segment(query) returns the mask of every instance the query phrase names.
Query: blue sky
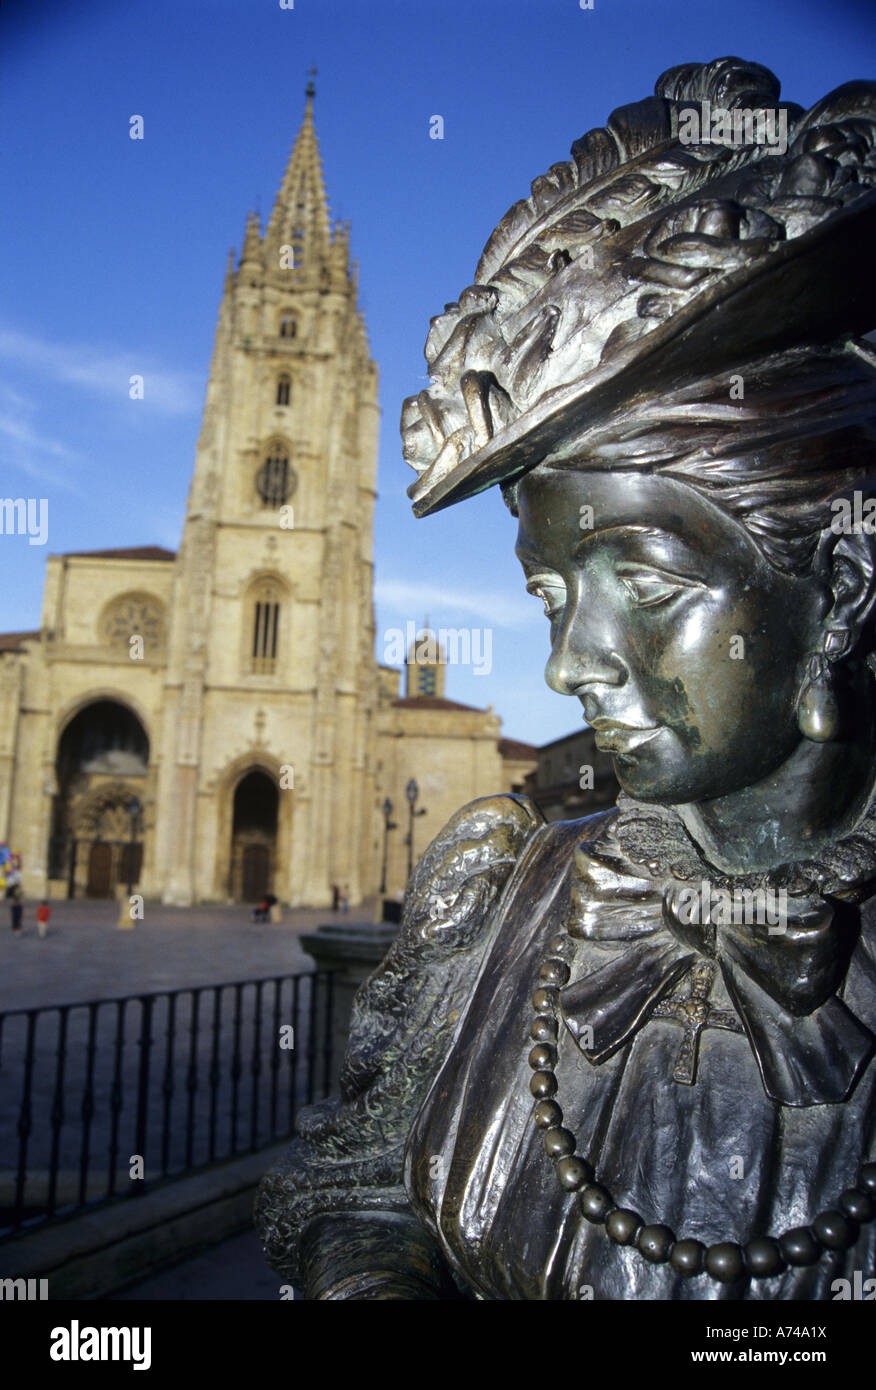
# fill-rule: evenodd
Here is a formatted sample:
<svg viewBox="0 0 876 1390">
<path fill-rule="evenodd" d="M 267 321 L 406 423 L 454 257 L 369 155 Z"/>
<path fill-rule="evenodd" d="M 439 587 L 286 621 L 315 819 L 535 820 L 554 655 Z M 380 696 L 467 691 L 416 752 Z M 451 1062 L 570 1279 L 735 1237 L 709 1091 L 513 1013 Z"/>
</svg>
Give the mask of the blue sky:
<svg viewBox="0 0 876 1390">
<path fill-rule="evenodd" d="M 572 143 L 618 105 L 647 96 L 658 74 L 672 64 L 736 53 L 773 67 L 787 97 L 807 106 L 844 80 L 872 76 L 876 9 L 864 0 L 649 0 L 595 0 L 592 11 L 571 0 L 299 0 L 288 10 L 273 0 L 91 0 L 87 6 L 47 0 L 4 0 L 0 25 L 0 495 L 49 498 L 49 544 L 30 547 L 22 536 L 0 538 L 0 631 L 38 627 L 46 553 L 124 545 L 178 545 L 228 248 L 240 247 L 247 208 L 268 214 L 302 115 L 306 70 L 318 66 L 316 120 L 332 212 L 350 221 L 372 351 L 380 367 L 382 421 L 375 545 L 379 658 L 385 631 L 428 613 L 434 625 L 493 628 L 492 672 L 449 668 L 446 694 L 463 702 L 497 708 L 509 736 L 540 743 L 580 727 L 579 707 L 543 685 L 548 630 L 538 603 L 525 595 L 513 549 L 514 525 L 496 490 L 431 518 L 414 522 L 404 490 L 413 476 L 401 459 L 397 428 L 401 399 L 424 384 L 423 346 L 429 318 L 471 282 L 480 250 L 497 220 Z M 137 371 L 147 379 L 145 400 L 130 401 L 127 378 Z M 145 140 L 128 139 L 130 115 L 144 116 Z M 444 116 L 444 140 L 429 140 L 429 118 Z"/>
</svg>

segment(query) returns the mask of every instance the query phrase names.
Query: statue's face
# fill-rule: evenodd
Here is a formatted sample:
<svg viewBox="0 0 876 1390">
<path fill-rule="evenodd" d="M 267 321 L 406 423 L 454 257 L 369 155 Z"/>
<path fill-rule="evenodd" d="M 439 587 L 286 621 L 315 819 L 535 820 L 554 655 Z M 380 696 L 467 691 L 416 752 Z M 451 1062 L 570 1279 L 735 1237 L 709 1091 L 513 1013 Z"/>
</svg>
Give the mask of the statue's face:
<svg viewBox="0 0 876 1390">
<path fill-rule="evenodd" d="M 551 624 L 551 655 L 545 677 L 554 690 L 579 697 L 599 748 L 611 753 L 621 786 L 640 799 L 680 804 L 720 797 L 757 782 L 782 765 L 800 741 L 795 710 L 808 656 L 818 647 L 818 621 L 828 606 L 828 597 L 814 579 L 783 576 L 771 568 L 748 533 L 739 524 L 681 482 L 642 473 L 535 470 L 519 486 L 518 552 L 530 591 L 542 598 Z"/>
</svg>

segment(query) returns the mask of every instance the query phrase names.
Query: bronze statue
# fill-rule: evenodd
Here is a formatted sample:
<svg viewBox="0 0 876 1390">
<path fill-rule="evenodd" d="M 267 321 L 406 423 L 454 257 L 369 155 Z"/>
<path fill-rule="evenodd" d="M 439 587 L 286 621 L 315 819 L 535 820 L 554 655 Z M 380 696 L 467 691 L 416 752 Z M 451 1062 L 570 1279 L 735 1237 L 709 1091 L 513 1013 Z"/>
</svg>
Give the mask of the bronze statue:
<svg viewBox="0 0 876 1390">
<path fill-rule="evenodd" d="M 404 453 L 419 475 L 410 492 L 421 516 L 497 483 L 518 524 L 517 547 L 529 590 L 543 601 L 552 631 L 547 683 L 579 700 L 624 789 L 616 808 L 579 822 L 545 824 L 526 797 L 496 796 L 463 808 L 425 852 L 408 889 L 400 938 L 357 997 L 340 1098 L 305 1113 L 288 1158 L 263 1181 L 257 1215 L 270 1263 L 314 1299 L 831 1299 L 834 1281 L 875 1270 L 876 1239 L 876 755 L 873 688 L 876 575 L 876 354 L 861 336 L 876 325 L 871 249 L 876 231 L 876 85 L 850 82 L 807 111 L 779 101 L 778 81 L 764 67 L 730 58 L 665 72 L 650 98 L 619 110 L 537 181 L 492 233 L 471 286 L 432 323 L 426 350 L 432 384 L 403 407 Z M 691 143 L 691 110 L 728 115 L 723 139 Z"/>
</svg>

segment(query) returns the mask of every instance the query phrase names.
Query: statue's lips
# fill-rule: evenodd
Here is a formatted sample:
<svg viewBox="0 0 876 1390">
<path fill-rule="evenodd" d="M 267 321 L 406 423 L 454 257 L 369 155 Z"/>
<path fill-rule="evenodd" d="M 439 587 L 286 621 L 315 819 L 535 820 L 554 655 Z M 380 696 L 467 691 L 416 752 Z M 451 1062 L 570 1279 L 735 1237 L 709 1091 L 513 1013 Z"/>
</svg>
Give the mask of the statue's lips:
<svg viewBox="0 0 876 1390">
<path fill-rule="evenodd" d="M 599 750 L 612 753 L 628 753 L 654 739 L 661 731 L 663 726 L 640 727 L 624 725 L 597 717 L 592 723 L 595 744 Z"/>
</svg>

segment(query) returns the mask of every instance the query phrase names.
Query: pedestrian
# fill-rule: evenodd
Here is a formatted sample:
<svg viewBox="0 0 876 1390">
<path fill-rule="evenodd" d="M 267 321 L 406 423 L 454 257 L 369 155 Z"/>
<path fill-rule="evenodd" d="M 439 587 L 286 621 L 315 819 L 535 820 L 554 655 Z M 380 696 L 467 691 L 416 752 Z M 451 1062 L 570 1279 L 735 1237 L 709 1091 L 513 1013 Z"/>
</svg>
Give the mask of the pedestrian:
<svg viewBox="0 0 876 1390">
<path fill-rule="evenodd" d="M 11 920 L 12 933 L 20 936 L 22 929 L 23 906 L 21 898 L 20 890 L 16 884 L 7 889 L 6 897 L 10 900 Z"/>
<path fill-rule="evenodd" d="M 46 937 L 48 924 L 51 914 L 51 910 L 46 899 L 40 902 L 36 915 L 39 936 L 42 940 Z"/>
<path fill-rule="evenodd" d="M 341 897 L 340 890 L 337 884 L 333 884 L 331 889 L 332 895 L 332 911 L 335 912 L 339 911 Z"/>
</svg>

